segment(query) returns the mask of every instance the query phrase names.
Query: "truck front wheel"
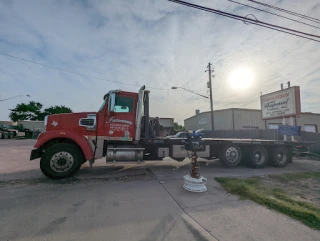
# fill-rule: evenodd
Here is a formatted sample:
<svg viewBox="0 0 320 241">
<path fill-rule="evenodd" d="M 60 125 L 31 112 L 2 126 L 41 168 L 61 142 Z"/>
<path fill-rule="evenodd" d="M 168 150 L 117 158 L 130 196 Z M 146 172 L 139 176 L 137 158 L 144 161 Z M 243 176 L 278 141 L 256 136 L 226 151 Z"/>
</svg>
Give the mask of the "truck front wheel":
<svg viewBox="0 0 320 241">
<path fill-rule="evenodd" d="M 40 166 L 41 170 L 45 176 L 54 179 L 58 179 L 70 177 L 78 171 L 83 161 L 84 157 L 81 151 L 75 146 L 71 144 L 65 143 L 60 143 L 62 144 L 57 144 L 50 147 L 46 149 L 42 155 L 40 162 Z"/>
</svg>

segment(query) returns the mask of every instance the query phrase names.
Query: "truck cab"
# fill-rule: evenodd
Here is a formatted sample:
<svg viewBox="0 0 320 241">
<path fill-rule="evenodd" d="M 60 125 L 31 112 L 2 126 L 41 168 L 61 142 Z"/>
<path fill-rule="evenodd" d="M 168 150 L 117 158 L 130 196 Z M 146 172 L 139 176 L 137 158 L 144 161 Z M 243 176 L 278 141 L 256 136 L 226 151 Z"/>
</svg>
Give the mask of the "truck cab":
<svg viewBox="0 0 320 241">
<path fill-rule="evenodd" d="M 107 161 L 113 162 L 118 161 L 143 161 L 144 149 L 140 139 L 156 137 L 158 126 L 160 124 L 149 120 L 149 93 L 143 85 L 138 93 L 115 90 L 110 91 L 104 95 L 102 104 L 100 108 L 97 112 L 90 112 L 74 113 L 50 115 L 45 117 L 45 131 L 40 134 L 35 145 L 35 149 L 31 152 L 30 160 L 41 158 L 40 163 L 40 168 L 45 175 L 52 178 L 63 178 L 72 175 L 84 162 L 88 161 L 92 164 L 95 159 L 106 157 Z"/>
</svg>

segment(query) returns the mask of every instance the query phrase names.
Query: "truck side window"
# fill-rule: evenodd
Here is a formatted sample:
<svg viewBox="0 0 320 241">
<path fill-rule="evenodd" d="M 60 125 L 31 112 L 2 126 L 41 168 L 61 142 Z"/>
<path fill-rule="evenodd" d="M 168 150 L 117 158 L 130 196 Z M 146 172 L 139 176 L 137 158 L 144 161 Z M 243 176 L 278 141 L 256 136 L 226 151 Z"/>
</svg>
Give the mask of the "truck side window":
<svg viewBox="0 0 320 241">
<path fill-rule="evenodd" d="M 114 111 L 117 113 L 128 113 L 133 111 L 133 98 L 131 97 L 120 96 L 116 96 L 115 101 L 115 106 Z"/>
</svg>

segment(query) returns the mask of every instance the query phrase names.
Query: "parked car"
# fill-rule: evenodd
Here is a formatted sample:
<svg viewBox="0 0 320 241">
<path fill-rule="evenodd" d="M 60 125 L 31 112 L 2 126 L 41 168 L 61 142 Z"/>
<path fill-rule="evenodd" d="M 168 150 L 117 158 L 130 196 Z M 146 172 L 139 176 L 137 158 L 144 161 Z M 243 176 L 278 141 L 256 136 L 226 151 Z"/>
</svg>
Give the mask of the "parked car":
<svg viewBox="0 0 320 241">
<path fill-rule="evenodd" d="M 186 131 L 181 131 L 183 132 L 178 132 L 178 133 L 174 135 L 170 135 L 166 137 L 168 139 L 181 138 L 185 139 L 188 138 L 188 132 Z M 196 133 L 201 135 L 202 137 L 202 133 L 203 129 L 199 129 L 195 131 Z"/>
<path fill-rule="evenodd" d="M 178 132 L 178 133 L 174 135 L 170 135 L 166 137 L 167 139 L 182 138 L 187 138 L 188 136 L 188 132 L 184 131 L 180 132 Z"/>
</svg>

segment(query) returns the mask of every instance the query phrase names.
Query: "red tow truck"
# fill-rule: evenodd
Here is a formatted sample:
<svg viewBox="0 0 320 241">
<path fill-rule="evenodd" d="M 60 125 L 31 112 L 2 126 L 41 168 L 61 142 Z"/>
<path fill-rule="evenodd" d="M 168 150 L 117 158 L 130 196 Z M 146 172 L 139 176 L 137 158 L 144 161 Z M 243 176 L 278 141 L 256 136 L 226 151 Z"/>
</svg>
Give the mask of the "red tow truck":
<svg viewBox="0 0 320 241">
<path fill-rule="evenodd" d="M 143 85 L 138 93 L 115 90 L 110 91 L 104 96 L 102 104 L 98 112 L 88 112 L 50 115 L 45 118 L 45 131 L 40 134 L 30 156 L 30 160 L 40 158 L 40 167 L 43 174 L 50 178 L 56 179 L 70 177 L 80 169 L 81 165 L 87 161 L 92 165 L 95 159 L 106 158 L 106 162 L 142 162 L 146 160 L 161 160 L 166 156 L 181 162 L 189 155 L 185 148 L 186 138 L 161 138 L 157 137 L 159 130 L 159 122 L 155 119 L 149 119 L 149 92 Z M 262 168 L 269 162 L 278 167 L 283 167 L 292 161 L 292 147 L 298 143 L 286 141 L 247 139 L 202 138 L 202 142 L 206 145 L 196 154 L 200 157 L 210 159 L 217 157 L 228 167 L 236 167 L 242 160 L 248 162 L 253 168 Z"/>
</svg>

